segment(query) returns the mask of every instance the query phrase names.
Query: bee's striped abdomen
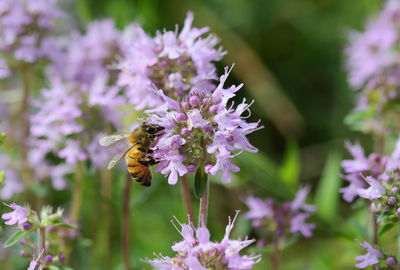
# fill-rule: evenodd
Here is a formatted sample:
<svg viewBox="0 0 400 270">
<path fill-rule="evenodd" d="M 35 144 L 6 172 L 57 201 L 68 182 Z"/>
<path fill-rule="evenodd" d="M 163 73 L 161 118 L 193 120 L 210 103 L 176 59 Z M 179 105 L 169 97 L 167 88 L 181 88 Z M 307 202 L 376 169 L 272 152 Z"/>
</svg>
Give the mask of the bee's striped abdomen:
<svg viewBox="0 0 400 270">
<path fill-rule="evenodd" d="M 144 185 L 145 186 L 150 186 L 152 178 L 151 173 L 149 168 L 139 163 L 137 160 L 143 156 L 143 151 L 140 151 L 143 149 L 137 149 L 141 146 L 136 147 L 138 148 L 134 147 L 126 154 L 126 162 L 128 169 L 128 170 L 133 178 L 140 184 Z"/>
</svg>

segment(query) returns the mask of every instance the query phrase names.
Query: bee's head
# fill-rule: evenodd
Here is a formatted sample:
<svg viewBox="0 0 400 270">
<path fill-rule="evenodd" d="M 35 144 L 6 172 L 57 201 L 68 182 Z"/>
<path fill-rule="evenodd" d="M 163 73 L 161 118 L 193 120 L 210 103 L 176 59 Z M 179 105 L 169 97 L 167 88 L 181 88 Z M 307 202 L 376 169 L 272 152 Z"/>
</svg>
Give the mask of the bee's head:
<svg viewBox="0 0 400 270">
<path fill-rule="evenodd" d="M 147 123 L 143 123 L 142 126 L 142 127 L 147 134 L 155 134 L 159 132 L 160 131 L 164 130 L 165 128 L 160 126 Z"/>
</svg>

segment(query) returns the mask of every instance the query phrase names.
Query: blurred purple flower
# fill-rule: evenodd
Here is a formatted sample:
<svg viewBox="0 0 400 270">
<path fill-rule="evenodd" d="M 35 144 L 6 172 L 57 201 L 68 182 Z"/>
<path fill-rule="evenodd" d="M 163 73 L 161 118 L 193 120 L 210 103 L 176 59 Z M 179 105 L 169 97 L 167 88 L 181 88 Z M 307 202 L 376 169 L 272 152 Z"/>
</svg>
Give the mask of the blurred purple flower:
<svg viewBox="0 0 400 270">
<path fill-rule="evenodd" d="M 360 189 L 357 190 L 359 196 L 366 199 L 373 200 L 382 197 L 382 196 L 385 191 L 385 189 L 381 186 L 377 180 L 370 176 L 366 176 L 365 180 L 370 186 L 369 188 L 365 189 L 360 188 Z"/>
<path fill-rule="evenodd" d="M 14 203 L 13 203 L 10 205 L 3 203 L 5 205 L 13 209 L 14 211 L 7 213 L 6 213 L 2 215 L 2 219 L 7 220 L 9 220 L 4 223 L 7 225 L 13 225 L 17 223 L 19 224 L 17 225 L 21 225 L 24 223 L 28 220 L 28 217 L 29 211 L 27 211 L 29 210 Z"/>
<path fill-rule="evenodd" d="M 122 127 L 121 119 L 125 115 L 118 111 L 118 107 L 127 103 L 120 90 L 113 85 L 117 74 L 109 69 L 109 65 L 122 54 L 122 33 L 116 29 L 113 21 L 109 19 L 95 22 L 89 24 L 87 33 L 83 35 L 74 32 L 69 38 L 68 43 L 63 44 L 60 48 L 60 56 L 48 67 L 47 74 L 50 80 L 48 89 L 41 89 L 42 98 L 32 102 L 37 111 L 30 119 L 31 123 L 31 139 L 30 162 L 35 171 L 35 175 L 40 179 L 52 177 L 53 186 L 57 189 L 62 189 L 66 187 L 65 175 L 73 171 L 77 162 L 89 160 L 96 168 L 103 167 L 110 157 L 104 157 L 108 150 L 98 147 L 98 135 L 110 129 L 116 130 Z M 49 154 L 54 155 L 65 161 L 67 165 L 61 165 L 46 159 Z"/>
<path fill-rule="evenodd" d="M 214 49 L 219 40 L 211 34 L 204 38 L 204 34 L 209 31 L 207 27 L 201 29 L 192 28 L 193 14 L 188 12 L 182 31 L 178 34 L 178 30 L 158 32 L 154 38 L 147 35 L 139 25 L 131 25 L 126 32 L 130 38 L 125 38 L 125 44 L 124 48 L 126 52 L 124 56 L 119 62 L 115 68 L 122 71 L 119 76 L 118 84 L 126 88 L 126 93 L 129 98 L 129 102 L 136 105 L 136 109 L 153 108 L 163 104 L 163 99 L 154 93 L 154 84 L 157 89 L 162 89 L 167 96 L 175 97 L 181 97 L 195 91 L 201 91 L 201 93 L 208 93 L 215 88 L 210 81 L 217 79 L 215 66 L 213 62 L 220 60 L 224 54 L 221 49 Z"/>
<path fill-rule="evenodd" d="M 229 223 L 226 228 L 224 237 L 221 242 L 211 242 L 209 230 L 205 227 L 194 228 L 190 223 L 186 224 L 177 223 L 181 226 L 181 230 L 174 225 L 184 239 L 171 247 L 178 254 L 173 258 L 154 254 L 158 257 L 152 260 L 146 259 L 144 260 L 157 269 L 204 269 L 204 270 L 218 266 L 224 269 L 252 269 L 254 265 L 261 260 L 260 255 L 240 255 L 240 251 L 254 242 L 255 240 L 242 239 L 234 240 L 229 238 L 238 213 L 238 210 L 233 220 L 229 219 Z"/>
<path fill-rule="evenodd" d="M 19 174 L 17 168 L 21 167 L 18 164 L 14 164 L 8 156 L 4 154 L 0 154 L 0 171 L 4 171 L 5 175 L 4 177 L 3 184 L 4 185 L 0 190 L 0 198 L 7 200 L 11 199 L 14 195 L 23 191 L 24 187 L 20 180 Z"/>
<path fill-rule="evenodd" d="M 301 233 L 304 237 L 308 238 L 312 237 L 312 231 L 315 227 L 315 224 L 307 224 L 306 225 L 305 220 L 311 215 L 307 213 L 299 213 L 295 215 L 294 215 L 291 220 L 290 231 L 293 233 L 297 233 L 297 232 Z"/>
<path fill-rule="evenodd" d="M 361 247 L 367 250 L 367 254 L 361 256 L 357 256 L 356 259 L 359 263 L 358 262 L 355 266 L 358 268 L 365 268 L 372 265 L 378 264 L 380 258 L 383 258 L 383 254 L 378 250 L 373 248 L 368 242 L 364 241 L 364 245 L 356 239 L 355 239 L 359 244 Z"/>
<path fill-rule="evenodd" d="M 29 268 L 28 266 L 27 270 L 42 270 L 42 265 L 40 265 L 40 259 L 43 254 L 44 250 L 42 250 L 40 254 L 36 259 L 35 261 L 35 255 L 33 255 L 33 258 L 31 262 L 30 263 Z"/>
<path fill-rule="evenodd" d="M 250 144 L 246 137 L 250 133 L 260 128 L 259 123 L 246 123 L 247 116 L 243 116 L 244 112 L 250 113 L 250 104 L 245 103 L 245 100 L 234 109 L 233 105 L 228 106 L 228 102 L 243 85 L 233 86 L 225 89 L 224 84 L 230 72 L 226 67 L 225 74 L 220 77 L 220 83 L 212 94 L 193 92 L 191 96 L 186 96 L 179 102 L 167 97 L 162 90 L 153 91 L 166 102 L 157 108 L 145 111 L 149 116 L 145 121 L 165 127 L 164 135 L 160 137 L 155 147 L 153 157 L 161 162 L 156 171 L 161 171 L 168 179 L 169 184 L 175 184 L 179 176 L 187 173 L 187 166 L 195 164 L 209 164 L 206 173 L 215 175 L 221 172 L 223 182 L 228 184 L 231 180 L 231 172 L 236 172 L 240 169 L 231 162 L 232 158 L 244 151 L 257 152 L 256 148 Z"/>
<path fill-rule="evenodd" d="M 269 236 L 274 237 L 286 237 L 290 235 L 290 233 L 300 233 L 307 238 L 312 236 L 312 231 L 315 227 L 315 224 L 308 224 L 304 222 L 310 215 L 312 213 L 316 211 L 316 206 L 314 205 L 305 204 L 306 198 L 311 188 L 306 186 L 299 190 L 292 202 L 285 202 L 281 203 L 271 199 L 264 200 L 253 196 L 246 197 L 244 201 L 249 209 L 249 211 L 244 216 L 245 218 L 253 221 L 253 226 L 256 228 L 264 227 L 268 229 L 273 228 Z"/>
<path fill-rule="evenodd" d="M 41 49 L 47 37 L 54 34 L 55 20 L 65 15 L 57 6 L 57 0 L 41 0 L 35 1 L 13 0 L 3 0 L 0 6 L 0 51 L 9 59 L 19 60 L 28 63 L 32 63 L 37 59 L 43 57 L 47 57 L 47 53 L 51 53 L 53 47 L 49 48 L 49 43 L 46 44 L 47 50 Z M 6 74 L 3 68 L 0 78 Z M 2 64 L 1 66 L 6 66 Z"/>
</svg>

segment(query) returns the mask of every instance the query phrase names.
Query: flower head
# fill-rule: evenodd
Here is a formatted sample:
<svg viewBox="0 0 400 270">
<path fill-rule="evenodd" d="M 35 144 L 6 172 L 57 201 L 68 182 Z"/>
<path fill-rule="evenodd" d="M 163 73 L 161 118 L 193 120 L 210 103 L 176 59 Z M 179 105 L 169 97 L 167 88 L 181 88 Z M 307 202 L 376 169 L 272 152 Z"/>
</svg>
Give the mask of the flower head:
<svg viewBox="0 0 400 270">
<path fill-rule="evenodd" d="M 305 186 L 298 191 L 293 201 L 280 203 L 272 199 L 263 200 L 263 199 L 250 196 L 245 199 L 245 202 L 249 210 L 244 216 L 244 217 L 253 221 L 253 226 L 258 229 L 266 229 L 268 233 L 267 238 L 269 239 L 277 236 L 283 238 L 289 237 L 290 235 L 299 233 L 308 238 L 312 236 L 312 231 L 315 227 L 315 224 L 308 224 L 304 221 L 310 216 L 310 214 L 316 211 L 316 206 L 314 205 L 304 204 L 310 188 Z"/>
<path fill-rule="evenodd" d="M 17 223 L 19 224 L 17 225 L 21 225 L 27 221 L 28 221 L 29 210 L 25 208 L 14 203 L 13 203 L 10 205 L 3 203 L 5 205 L 13 209 L 14 211 L 7 213 L 6 213 L 2 215 L 2 219 L 7 220 L 5 223 L 7 225 L 13 225 Z"/>
<path fill-rule="evenodd" d="M 139 25 L 131 25 L 128 30 L 132 38 L 125 40 L 126 53 L 117 65 L 117 69 L 121 70 L 118 83 L 121 86 L 126 87 L 126 92 L 129 98 L 130 103 L 135 104 L 137 109 L 150 108 L 154 108 L 163 104 L 163 99 L 153 91 L 154 86 L 158 89 L 162 89 L 167 96 L 178 98 L 191 93 L 196 90 L 205 93 L 210 93 L 214 88 L 211 80 L 217 79 L 215 68 L 213 62 L 220 60 L 224 54 L 221 49 L 216 49 L 215 47 L 219 40 L 213 35 L 204 36 L 208 31 L 208 27 L 200 28 L 192 27 L 193 17 L 193 13 L 189 12 L 180 33 L 177 31 L 166 31 L 158 32 L 154 38 L 147 35 Z"/>
<path fill-rule="evenodd" d="M 56 49 L 56 44 L 52 42 L 51 34 L 54 34 L 55 20 L 65 15 L 57 6 L 57 0 L 24 1 L 25 0 L 4 0 L 0 5 L 0 49 L 2 57 L 0 59 L 0 78 L 10 75 L 8 67 L 15 65 L 19 62 L 32 63 L 39 58 L 51 58 L 51 51 Z"/>
<path fill-rule="evenodd" d="M 383 254 L 378 250 L 373 248 L 368 242 L 364 241 L 364 245 L 356 239 L 355 239 L 359 244 L 360 246 L 366 250 L 367 250 L 367 254 L 355 257 L 358 262 L 355 266 L 358 268 L 365 268 L 372 265 L 378 264 L 380 258 L 383 258 Z"/>
<path fill-rule="evenodd" d="M 188 224 L 182 224 L 178 222 L 181 228 L 176 227 L 184 239 L 171 247 L 178 254 L 172 258 L 161 255 L 154 255 L 158 257 L 152 260 L 146 259 L 145 261 L 158 269 L 208 269 L 217 267 L 223 269 L 252 269 L 253 266 L 260 261 L 260 255 L 240 255 L 240 251 L 254 242 L 255 240 L 242 239 L 234 240 L 230 239 L 230 235 L 236 218 L 238 214 L 238 211 L 232 221 L 229 217 L 229 224 L 227 225 L 225 234 L 221 242 L 214 242 L 210 241 L 210 233 L 206 227 L 202 227 L 194 228 L 188 221 Z"/>
<path fill-rule="evenodd" d="M 198 91 L 194 91 L 188 96 L 183 97 L 179 103 L 168 97 L 160 89 L 154 92 L 165 101 L 164 105 L 146 112 L 149 116 L 145 121 L 165 127 L 164 135 L 160 137 L 154 148 L 154 158 L 160 161 L 160 166 L 156 169 L 166 175 L 170 184 L 176 184 L 178 176 L 188 173 L 187 167 L 200 164 L 204 167 L 208 165 L 206 173 L 215 175 L 221 172 L 223 183 L 231 182 L 231 172 L 236 172 L 240 169 L 231 162 L 232 158 L 244 151 L 257 152 L 256 148 L 250 144 L 246 137 L 250 133 L 260 128 L 259 122 L 253 123 L 246 122 L 247 117 L 244 113 L 250 114 L 249 108 L 251 104 L 247 104 L 245 100 L 234 109 L 234 104 L 228 105 L 228 102 L 243 85 L 224 88 L 224 84 L 230 72 L 226 67 L 225 74 L 220 77 L 220 83 L 211 94 Z"/>
</svg>

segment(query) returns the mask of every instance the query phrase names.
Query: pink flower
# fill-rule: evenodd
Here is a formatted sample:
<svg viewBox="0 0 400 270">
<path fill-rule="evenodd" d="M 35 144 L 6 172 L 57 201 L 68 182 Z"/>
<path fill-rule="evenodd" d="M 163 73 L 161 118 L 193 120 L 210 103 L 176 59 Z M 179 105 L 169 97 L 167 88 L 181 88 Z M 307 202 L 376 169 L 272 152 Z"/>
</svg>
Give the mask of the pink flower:
<svg viewBox="0 0 400 270">
<path fill-rule="evenodd" d="M 355 239 L 359 244 L 362 247 L 367 250 L 367 254 L 355 257 L 358 262 L 355 266 L 358 268 L 365 268 L 372 265 L 380 263 L 379 262 L 379 258 L 383 258 L 383 254 L 378 250 L 373 248 L 368 242 L 364 241 L 364 244 L 360 243 L 357 239 Z"/>
<path fill-rule="evenodd" d="M 19 224 L 17 225 L 21 225 L 24 223 L 28 220 L 28 217 L 29 211 L 27 211 L 29 210 L 14 203 L 13 203 L 10 205 L 3 203 L 5 205 L 15 210 L 12 212 L 6 213 L 2 215 L 2 219 L 9 220 L 4 223 L 7 225 L 13 225 L 17 223 Z"/>
<path fill-rule="evenodd" d="M 367 176 L 365 179 L 365 180 L 370 186 L 369 188 L 365 189 L 360 188 L 358 189 L 357 190 L 359 196 L 367 199 L 372 200 L 382 197 L 383 194 L 385 190 L 379 183 L 379 182 L 372 177 L 371 176 Z"/>
<path fill-rule="evenodd" d="M 305 223 L 305 221 L 310 215 L 306 213 L 299 213 L 295 215 L 294 215 L 291 220 L 290 230 L 293 234 L 294 233 L 300 232 L 303 236 L 307 238 L 312 237 L 312 230 L 315 228 L 315 224 L 309 224 Z"/>
<path fill-rule="evenodd" d="M 190 221 L 186 224 L 182 224 L 178 221 L 181 229 L 174 227 L 179 231 L 183 238 L 181 242 L 176 243 L 171 247 L 177 254 L 172 258 L 158 254 L 156 259 L 150 260 L 145 258 L 145 261 L 158 269 L 169 269 L 173 270 L 180 269 L 187 269 L 204 270 L 216 267 L 222 267 L 222 269 L 235 269 L 239 270 L 252 269 L 254 265 L 260 261 L 260 255 L 254 255 L 248 256 L 239 254 L 241 250 L 253 243 L 255 240 L 242 239 L 234 240 L 230 239 L 230 234 L 233 228 L 234 223 L 238 214 L 238 210 L 233 220 L 229 219 L 229 223 L 226 228 L 225 235 L 221 242 L 211 242 L 209 230 L 205 227 L 194 228 Z"/>
</svg>

